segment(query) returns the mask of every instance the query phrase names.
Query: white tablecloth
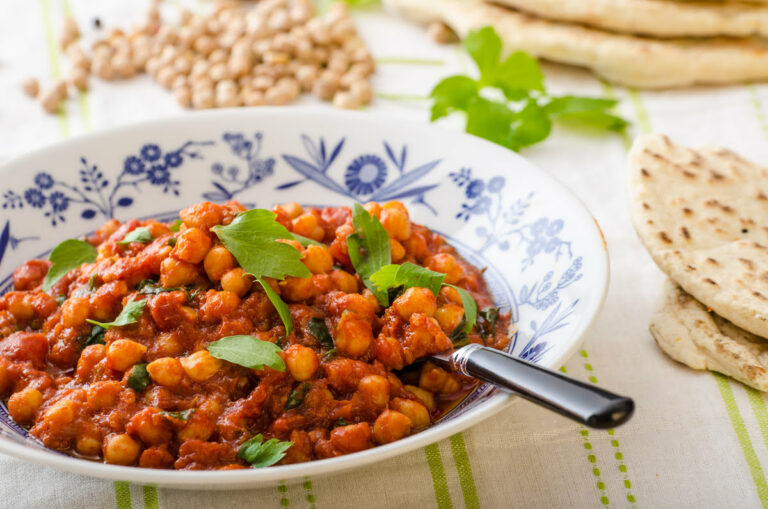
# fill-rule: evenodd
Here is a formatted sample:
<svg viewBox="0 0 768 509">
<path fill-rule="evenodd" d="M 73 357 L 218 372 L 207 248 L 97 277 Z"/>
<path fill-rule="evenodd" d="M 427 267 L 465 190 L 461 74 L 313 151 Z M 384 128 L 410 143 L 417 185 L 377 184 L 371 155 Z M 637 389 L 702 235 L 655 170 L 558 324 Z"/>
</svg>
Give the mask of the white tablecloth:
<svg viewBox="0 0 768 509">
<path fill-rule="evenodd" d="M 0 456 L 0 508 L 119 508 L 296 507 L 300 508 L 391 507 L 755 507 L 768 505 L 768 409 L 763 395 L 722 377 L 690 370 L 667 359 L 655 345 L 646 328 L 663 279 L 636 237 L 629 222 L 625 192 L 625 154 L 632 135 L 653 129 L 690 145 L 716 141 L 757 160 L 768 161 L 768 85 L 649 93 L 639 93 L 605 86 L 587 72 L 556 66 L 545 67 L 551 91 L 614 96 L 621 99 L 620 111 L 635 124 L 627 136 L 590 136 L 557 129 L 548 140 L 523 154 L 582 197 L 604 230 L 611 257 L 611 287 L 606 306 L 583 350 L 566 364 L 567 373 L 635 397 L 638 411 L 631 422 L 613 432 L 589 430 L 522 401 L 474 428 L 440 443 L 342 476 L 313 478 L 297 484 L 278 484 L 268 489 L 234 492 L 186 492 L 89 479 Z M 0 158 L 4 160 L 68 137 L 147 119 L 183 113 L 168 94 L 145 77 L 121 83 L 92 82 L 92 90 L 68 101 L 65 115 L 47 116 L 20 92 L 19 82 L 30 74 L 46 81 L 66 69 L 54 42 L 64 13 L 71 10 L 85 28 L 96 15 L 107 25 L 139 19 L 143 9 L 131 1 L 89 2 L 85 0 L 3 0 L 0 21 Z M 431 43 L 424 31 L 375 10 L 358 12 L 355 17 L 379 64 L 374 84 L 379 95 L 367 111 L 371 116 L 383 111 L 427 122 L 428 102 L 421 99 L 441 77 L 471 69 L 471 62 L 454 46 L 441 47 Z"/>
</svg>

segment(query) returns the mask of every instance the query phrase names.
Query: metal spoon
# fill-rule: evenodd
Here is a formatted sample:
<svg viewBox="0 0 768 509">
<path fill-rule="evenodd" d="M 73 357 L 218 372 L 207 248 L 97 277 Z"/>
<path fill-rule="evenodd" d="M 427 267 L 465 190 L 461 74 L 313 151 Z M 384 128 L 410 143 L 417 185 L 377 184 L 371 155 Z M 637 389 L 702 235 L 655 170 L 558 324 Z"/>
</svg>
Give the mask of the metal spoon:
<svg viewBox="0 0 768 509">
<path fill-rule="evenodd" d="M 624 423 L 633 415 L 634 403 L 632 399 L 614 394 L 598 387 L 567 377 L 560 373 L 511 356 L 501 351 L 476 344 L 469 344 L 452 352 L 433 355 L 428 358 L 442 367 L 451 368 L 457 372 L 483 381 L 512 392 L 524 398 L 592 428 L 606 429 L 616 427 Z"/>
</svg>

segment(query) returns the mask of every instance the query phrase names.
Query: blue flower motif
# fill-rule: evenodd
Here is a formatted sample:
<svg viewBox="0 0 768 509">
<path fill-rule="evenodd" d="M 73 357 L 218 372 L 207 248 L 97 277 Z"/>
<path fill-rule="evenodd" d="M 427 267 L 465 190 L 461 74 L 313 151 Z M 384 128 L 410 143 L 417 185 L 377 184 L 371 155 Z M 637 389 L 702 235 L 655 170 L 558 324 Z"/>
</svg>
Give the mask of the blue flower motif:
<svg viewBox="0 0 768 509">
<path fill-rule="evenodd" d="M 247 158 L 250 154 L 253 144 L 250 140 L 246 140 L 244 136 L 240 133 L 225 133 L 222 138 L 228 143 L 229 143 L 234 153 L 240 157 Z"/>
<path fill-rule="evenodd" d="M 133 175 L 137 175 L 142 173 L 145 169 L 145 165 L 143 161 L 139 158 L 135 156 L 128 156 L 124 162 L 124 172 Z"/>
<path fill-rule="evenodd" d="M 45 204 L 46 198 L 42 192 L 38 189 L 34 188 L 30 188 L 24 192 L 24 197 L 28 204 L 35 208 L 41 208 Z"/>
<path fill-rule="evenodd" d="M 259 182 L 274 173 L 274 169 L 275 161 L 273 157 L 268 159 L 256 159 L 251 161 L 249 165 L 249 169 L 251 172 L 251 179 L 255 182 Z"/>
<path fill-rule="evenodd" d="M 470 211 L 475 214 L 483 214 L 487 212 L 490 208 L 491 202 L 490 198 L 486 196 L 481 196 L 471 208 L 470 206 Z"/>
<path fill-rule="evenodd" d="M 544 233 L 548 226 L 549 222 L 546 218 L 542 217 L 535 222 L 531 226 L 531 232 L 534 236 L 538 236 Z"/>
<path fill-rule="evenodd" d="M 363 195 L 372 193 L 383 185 L 387 176 L 387 170 L 385 162 L 377 156 L 368 154 L 361 156 L 354 160 L 347 168 L 345 175 L 345 183 L 348 189 L 353 193 L 359 195 Z"/>
<path fill-rule="evenodd" d="M 559 233 L 563 229 L 564 223 L 562 219 L 557 219 L 549 224 L 546 233 L 548 236 L 553 237 Z"/>
<path fill-rule="evenodd" d="M 217 162 L 218 163 L 214 163 L 211 167 L 211 170 L 214 174 L 221 175 L 223 174 L 224 168 L 222 164 Z"/>
<path fill-rule="evenodd" d="M 505 184 L 505 178 L 501 176 L 494 176 L 489 182 L 487 187 L 488 191 L 493 193 L 497 193 L 501 191 Z"/>
<path fill-rule="evenodd" d="M 170 179 L 170 172 L 164 165 L 160 164 L 156 164 L 151 167 L 147 172 L 147 177 L 151 184 L 156 185 L 163 185 L 168 183 Z"/>
<path fill-rule="evenodd" d="M 164 155 L 164 162 L 166 166 L 170 168 L 174 168 L 178 167 L 182 164 L 183 160 L 182 156 L 177 152 L 170 152 Z"/>
<path fill-rule="evenodd" d="M 152 162 L 156 161 L 160 158 L 162 154 L 161 150 L 159 146 L 155 144 L 145 144 L 141 149 L 141 157 L 148 162 Z"/>
<path fill-rule="evenodd" d="M 470 182 L 465 191 L 467 198 L 474 199 L 481 195 L 485 187 L 485 185 L 483 181 L 479 179 L 475 179 Z"/>
<path fill-rule="evenodd" d="M 41 172 L 36 175 L 34 179 L 35 184 L 41 189 L 50 189 L 54 185 L 54 181 L 51 175 L 45 172 Z"/>
<path fill-rule="evenodd" d="M 64 211 L 68 208 L 69 202 L 69 198 L 60 192 L 56 191 L 49 196 L 49 200 L 55 212 L 60 212 Z"/>
</svg>

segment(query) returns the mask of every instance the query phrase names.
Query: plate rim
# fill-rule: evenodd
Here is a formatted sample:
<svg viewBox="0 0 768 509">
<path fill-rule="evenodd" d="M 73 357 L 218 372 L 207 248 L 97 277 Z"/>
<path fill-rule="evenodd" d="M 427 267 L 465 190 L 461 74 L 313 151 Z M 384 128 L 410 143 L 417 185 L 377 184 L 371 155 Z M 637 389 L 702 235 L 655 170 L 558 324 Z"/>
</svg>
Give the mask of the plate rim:
<svg viewBox="0 0 768 509">
<path fill-rule="evenodd" d="M 499 391 L 475 408 L 455 418 L 395 442 L 344 456 L 302 463 L 259 469 L 215 471 L 160 470 L 136 467 L 118 466 L 84 460 L 51 450 L 39 449 L 0 435 L 0 451 L 20 459 L 70 472 L 104 479 L 128 481 L 147 485 L 183 487 L 187 489 L 213 489 L 256 487 L 267 483 L 304 477 L 337 474 L 356 467 L 373 464 L 436 442 L 472 426 L 496 414 L 518 399 L 512 394 Z M 496 152 L 500 158 L 507 157 L 515 160 L 518 167 L 536 173 L 556 191 L 574 202 L 583 220 L 592 220 L 596 231 L 592 230 L 596 241 L 595 255 L 600 254 L 594 288 L 601 294 L 584 314 L 590 316 L 572 334 L 573 340 L 566 350 L 545 366 L 555 369 L 575 354 L 593 328 L 606 301 L 610 279 L 610 260 L 605 238 L 597 220 L 581 198 L 547 172 L 523 156 L 486 140 L 444 126 L 421 122 L 398 114 L 377 112 L 373 114 L 355 111 L 341 111 L 315 106 L 291 106 L 287 107 L 229 108 L 154 118 L 67 138 L 15 157 L 0 164 L 0 176 L 31 159 L 45 156 L 75 143 L 87 143 L 101 139 L 117 137 L 125 133 L 135 133 L 150 128 L 172 125 L 181 122 L 191 124 L 217 119 L 270 117 L 275 116 L 307 118 L 335 117 L 344 122 L 375 122 L 380 125 L 404 124 L 413 129 L 442 132 L 446 137 L 459 138 L 487 152 Z M 201 485 L 210 482 L 213 486 Z"/>
</svg>

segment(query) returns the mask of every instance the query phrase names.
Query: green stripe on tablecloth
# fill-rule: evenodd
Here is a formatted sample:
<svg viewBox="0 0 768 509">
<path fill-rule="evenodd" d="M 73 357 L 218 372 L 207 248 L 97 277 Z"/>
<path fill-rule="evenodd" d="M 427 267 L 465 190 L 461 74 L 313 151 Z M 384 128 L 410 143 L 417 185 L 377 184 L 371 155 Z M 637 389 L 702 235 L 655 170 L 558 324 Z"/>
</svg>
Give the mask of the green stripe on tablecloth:
<svg viewBox="0 0 768 509">
<path fill-rule="evenodd" d="M 153 486 L 142 486 L 144 509 L 158 509 L 159 505 L 158 494 L 156 488 Z"/>
<path fill-rule="evenodd" d="M 639 93 L 636 89 L 630 88 L 628 91 L 629 97 L 635 109 L 635 115 L 638 127 L 642 133 L 650 133 L 652 129 L 647 111 L 643 103 Z"/>
<path fill-rule="evenodd" d="M 376 92 L 375 97 L 382 99 L 394 101 L 426 101 L 430 98 L 424 95 L 412 94 L 392 93 Z"/>
<path fill-rule="evenodd" d="M 284 479 L 278 482 L 277 490 L 280 495 L 280 507 L 287 507 L 290 505 L 290 501 L 287 496 L 288 488 L 286 485 Z"/>
<path fill-rule="evenodd" d="M 86 132 L 90 131 L 92 128 L 88 90 L 77 90 L 77 95 L 78 103 L 82 118 L 83 127 Z M 62 5 L 64 12 L 67 16 L 73 16 L 73 12 L 68 0 L 62 0 Z"/>
<path fill-rule="evenodd" d="M 305 495 L 305 499 L 308 505 L 308 509 L 316 509 L 316 498 L 313 492 L 313 484 L 310 478 L 306 478 L 303 484 L 306 493 Z"/>
<path fill-rule="evenodd" d="M 764 136 L 768 139 L 768 124 L 762 109 L 762 105 L 754 85 L 749 85 L 748 88 L 750 92 L 751 98 L 751 102 L 756 114 L 758 122 L 762 131 Z"/>
<path fill-rule="evenodd" d="M 609 507 L 609 499 L 606 492 L 606 487 L 601 476 L 601 471 L 597 463 L 597 457 L 593 450 L 593 447 L 589 439 L 589 432 L 584 426 L 579 426 L 579 433 L 583 441 L 583 446 L 587 453 L 587 457 L 592 473 L 596 480 L 596 488 L 598 489 L 600 497 L 600 503 L 606 507 Z M 568 373 L 565 366 L 561 366 L 560 371 L 565 374 Z"/>
<path fill-rule="evenodd" d="M 424 448 L 426 457 L 433 483 L 433 487 L 438 509 L 452 509 L 452 504 L 449 492 L 445 473 L 441 456 L 437 444 L 430 444 Z"/>
<path fill-rule="evenodd" d="M 621 451 L 620 444 L 617 438 L 612 438 L 610 442 L 614 451 L 614 457 L 618 469 L 623 476 L 623 484 L 625 491 L 626 500 L 634 507 L 636 503 L 636 496 L 631 492 L 632 484 L 628 474 L 628 470 L 623 452 Z M 588 375 L 589 381 L 594 384 L 598 384 L 598 380 L 595 374 L 593 364 L 584 361 L 583 366 Z M 590 359 L 585 348 L 580 351 L 581 357 L 586 360 Z M 615 437 L 615 432 L 613 428 L 606 431 L 610 436 Z"/>
<path fill-rule="evenodd" d="M 759 498 L 764 508 L 768 508 L 768 487 L 763 470 L 755 452 L 744 421 L 739 411 L 729 379 L 725 376 L 718 373 L 712 372 L 724 402 L 727 412 L 753 479 Z"/>
<path fill-rule="evenodd" d="M 459 475 L 460 484 L 466 509 L 479 509 L 480 506 L 470 462 L 463 435 L 462 433 L 458 433 L 450 437 L 450 444 L 456 468 Z"/>
<path fill-rule="evenodd" d="M 43 16 L 43 24 L 45 33 L 46 43 L 48 50 L 51 75 L 54 79 L 58 79 L 61 75 L 59 61 L 59 51 L 52 24 L 49 0 L 40 0 L 40 3 Z M 66 104 L 62 102 L 56 114 L 58 119 L 59 128 L 63 137 L 69 137 L 69 130 Z"/>
<path fill-rule="evenodd" d="M 116 504 L 118 509 L 131 509 L 132 505 L 131 503 L 130 486 L 129 482 L 119 481 L 114 482 Z"/>
<path fill-rule="evenodd" d="M 768 408 L 763 398 L 762 392 L 746 386 L 744 388 L 756 419 L 764 442 L 768 448 Z"/>
</svg>

